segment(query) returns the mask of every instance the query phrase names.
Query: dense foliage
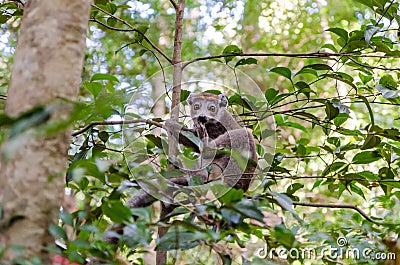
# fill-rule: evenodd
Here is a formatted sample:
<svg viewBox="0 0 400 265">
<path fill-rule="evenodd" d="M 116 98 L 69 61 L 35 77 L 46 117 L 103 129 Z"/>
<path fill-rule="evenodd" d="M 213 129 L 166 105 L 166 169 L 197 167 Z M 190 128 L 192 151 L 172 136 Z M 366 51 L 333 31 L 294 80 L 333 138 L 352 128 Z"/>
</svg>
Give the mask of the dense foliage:
<svg viewBox="0 0 400 265">
<path fill-rule="evenodd" d="M 377 254 L 395 251 L 386 247 L 399 236 L 400 186 L 399 177 L 400 139 L 398 106 L 400 102 L 399 81 L 399 2 L 383 0 L 332 1 L 214 1 L 188 2 L 185 9 L 182 59 L 187 62 L 187 78 L 202 79 L 211 77 L 213 81 L 227 84 L 230 110 L 242 118 L 242 124 L 253 130 L 260 159 L 256 188 L 246 193 L 234 189 L 216 200 L 192 207 L 178 207 L 165 220 L 157 220 L 153 207 L 130 209 L 123 203 L 140 188 L 134 179 L 157 174 L 167 178 L 179 176 L 180 172 L 169 167 L 163 143 L 168 141 L 166 133 L 157 129 L 157 122 L 162 124 L 167 116 L 153 111 L 161 100 L 161 113 L 167 114 L 171 96 L 171 62 L 175 16 L 173 5 L 167 1 L 95 0 L 92 8 L 87 43 L 87 53 L 79 101 L 73 103 L 76 109 L 68 122 L 52 124 L 38 122 L 45 114 L 45 108 L 40 107 L 18 118 L 11 119 L 2 114 L 1 123 L 11 137 L 31 128 L 47 133 L 73 125 L 75 130 L 69 152 L 70 160 L 66 175 L 68 190 L 76 200 L 77 205 L 61 210 L 60 223 L 49 228 L 51 233 L 68 247 L 63 253 L 72 261 L 83 263 L 86 257 L 115 263 L 121 256 L 135 264 L 145 264 L 144 256 L 156 234 L 156 228 L 161 225 L 169 226 L 168 234 L 156 240 L 156 250 L 169 250 L 170 264 L 212 264 L 218 259 L 224 264 L 269 264 L 258 250 L 263 247 L 287 250 L 282 257 L 295 264 L 383 264 Z M 22 11 L 21 6 L 12 1 L 1 5 L 1 58 L 0 104 L 3 108 L 16 33 Z M 111 224 L 124 224 L 124 233 L 119 244 L 120 250 L 104 241 L 104 235 Z M 245 84 L 236 81 L 242 70 L 257 84 L 260 92 L 247 94 Z M 317 257 L 295 255 L 293 250 L 313 249 Z M 159 78 L 163 86 L 162 95 L 152 95 Z M 183 103 L 193 87 L 189 84 L 182 92 L 181 99 Z M 360 250 L 360 257 L 346 255 L 346 250 Z M 342 255 L 323 252 L 328 248 L 338 248 Z M 0 140 L 4 142 L 7 132 L 2 130 Z M 140 217 L 134 220 L 132 213 Z"/>
</svg>

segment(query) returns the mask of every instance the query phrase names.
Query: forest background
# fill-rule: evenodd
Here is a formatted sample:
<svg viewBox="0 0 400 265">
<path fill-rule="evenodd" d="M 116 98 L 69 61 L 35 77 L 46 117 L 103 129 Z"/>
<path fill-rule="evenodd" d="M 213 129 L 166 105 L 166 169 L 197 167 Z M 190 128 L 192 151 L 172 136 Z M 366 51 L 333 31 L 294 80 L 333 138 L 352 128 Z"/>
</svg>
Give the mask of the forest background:
<svg viewBox="0 0 400 265">
<path fill-rule="evenodd" d="M 400 264 L 393 254 L 399 254 L 400 188 L 399 177 L 400 139 L 398 106 L 400 102 L 399 81 L 399 31 L 400 18 L 398 1 L 374 0 L 341 1 L 309 0 L 262 1 L 147 1 L 99 0 L 91 1 L 32 0 L 28 1 L 6 1 L 0 4 L 0 126 L 1 160 L 0 215 L 0 255 L 7 264 L 48 264 L 55 253 L 75 262 L 84 263 L 86 259 L 110 263 L 153 264 L 155 259 L 154 248 L 162 257 L 168 251 L 167 264 L 271 264 L 273 258 L 260 256 L 259 248 L 285 250 L 277 263 L 285 259 L 292 264 Z M 158 219 L 159 206 L 131 209 L 124 202 L 141 187 L 134 181 L 144 176 L 160 175 L 166 178 L 181 176 L 179 171 L 170 168 L 163 143 L 169 141 L 166 132 L 160 128 L 174 106 L 185 101 L 189 94 L 196 90 L 227 94 L 230 105 L 229 109 L 242 124 L 252 130 L 257 143 L 259 167 L 253 187 L 247 192 L 232 190 L 214 202 L 208 202 L 208 197 L 200 198 L 204 204 L 191 207 L 178 207 L 166 217 Z M 110 224 L 124 224 L 119 249 L 103 240 Z M 327 248 L 335 248 L 346 254 L 312 257 L 292 254 L 291 250 L 313 249 L 320 254 Z M 157 238 L 158 227 L 170 228 L 163 237 Z M 346 255 L 348 250 L 364 254 L 357 257 Z M 54 246 L 54 239 L 66 248 L 62 251 Z M 194 155 L 183 149 L 183 156 Z M 171 113 L 176 120 L 180 113 Z"/>
</svg>

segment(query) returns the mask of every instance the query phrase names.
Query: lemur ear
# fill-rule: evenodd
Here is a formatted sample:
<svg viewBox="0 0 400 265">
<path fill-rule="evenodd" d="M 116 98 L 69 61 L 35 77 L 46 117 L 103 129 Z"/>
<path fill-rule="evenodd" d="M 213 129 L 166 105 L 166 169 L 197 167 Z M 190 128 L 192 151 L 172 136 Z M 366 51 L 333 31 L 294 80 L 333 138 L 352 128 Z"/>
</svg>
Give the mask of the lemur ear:
<svg viewBox="0 0 400 265">
<path fill-rule="evenodd" d="M 218 97 L 218 99 L 220 107 L 226 107 L 228 105 L 228 101 L 225 95 L 223 94 L 219 94 Z"/>
<path fill-rule="evenodd" d="M 194 97 L 193 93 L 190 93 L 186 100 L 190 106 L 191 104 L 192 106 L 193 101 L 193 97 Z"/>
</svg>

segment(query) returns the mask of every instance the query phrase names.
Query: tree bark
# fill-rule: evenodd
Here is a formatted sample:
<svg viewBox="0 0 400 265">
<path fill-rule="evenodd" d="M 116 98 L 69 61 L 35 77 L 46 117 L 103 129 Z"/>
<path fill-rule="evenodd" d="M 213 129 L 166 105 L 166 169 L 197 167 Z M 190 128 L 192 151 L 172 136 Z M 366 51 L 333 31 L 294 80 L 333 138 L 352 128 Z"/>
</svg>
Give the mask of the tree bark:
<svg viewBox="0 0 400 265">
<path fill-rule="evenodd" d="M 173 78 L 172 99 L 171 110 L 170 115 L 172 120 L 178 121 L 179 117 L 179 108 L 181 91 L 182 73 L 182 44 L 183 22 L 185 4 L 185 0 L 178 0 L 177 4 L 175 0 L 172 0 L 171 3 L 174 3 L 174 7 L 176 12 L 175 24 L 174 41 L 174 47 L 172 63 L 173 63 Z M 169 158 L 177 157 L 178 151 L 178 143 L 176 139 L 169 134 L 168 133 L 168 138 L 169 142 L 168 147 L 168 154 Z M 156 265 L 161 265 L 166 263 L 167 259 L 167 252 L 158 250 L 156 254 Z M 164 219 L 169 211 L 167 206 L 163 203 L 161 203 L 161 208 L 160 219 Z M 167 233 L 168 229 L 167 227 L 158 227 L 158 237 L 161 238 Z"/>
<path fill-rule="evenodd" d="M 90 9 L 90 0 L 31 0 L 26 3 L 18 40 L 6 105 L 6 114 L 15 117 L 36 106 L 53 106 L 49 122 L 68 117 L 70 108 L 64 109 L 55 99 L 75 100 L 79 90 L 84 54 L 85 41 Z M 33 129 L 29 129 L 19 136 L 23 141 L 9 155 L 7 159 L 0 161 L 0 203 L 3 208 L 3 215 L 0 221 L 0 245 L 8 247 L 17 245 L 23 247 L 23 257 L 30 257 L 39 256 L 44 264 L 50 264 L 50 258 L 44 247 L 54 243 L 54 238 L 48 233 L 48 226 L 57 222 L 57 218 L 64 192 L 64 178 L 67 159 L 67 152 L 70 141 L 71 130 L 69 129 L 49 135 L 40 134 Z M 6 265 L 10 264 L 19 254 L 9 248 L 3 258 Z"/>
</svg>

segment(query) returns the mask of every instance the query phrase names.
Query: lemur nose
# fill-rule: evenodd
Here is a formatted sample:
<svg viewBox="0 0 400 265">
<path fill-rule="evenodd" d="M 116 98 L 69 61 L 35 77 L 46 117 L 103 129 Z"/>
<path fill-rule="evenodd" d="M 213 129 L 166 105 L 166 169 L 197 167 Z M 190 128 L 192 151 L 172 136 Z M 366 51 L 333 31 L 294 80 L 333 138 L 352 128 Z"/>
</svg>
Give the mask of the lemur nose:
<svg viewBox="0 0 400 265">
<path fill-rule="evenodd" d="M 207 117 L 205 116 L 199 116 L 198 119 L 198 121 L 202 123 L 206 123 L 207 121 Z"/>
</svg>

